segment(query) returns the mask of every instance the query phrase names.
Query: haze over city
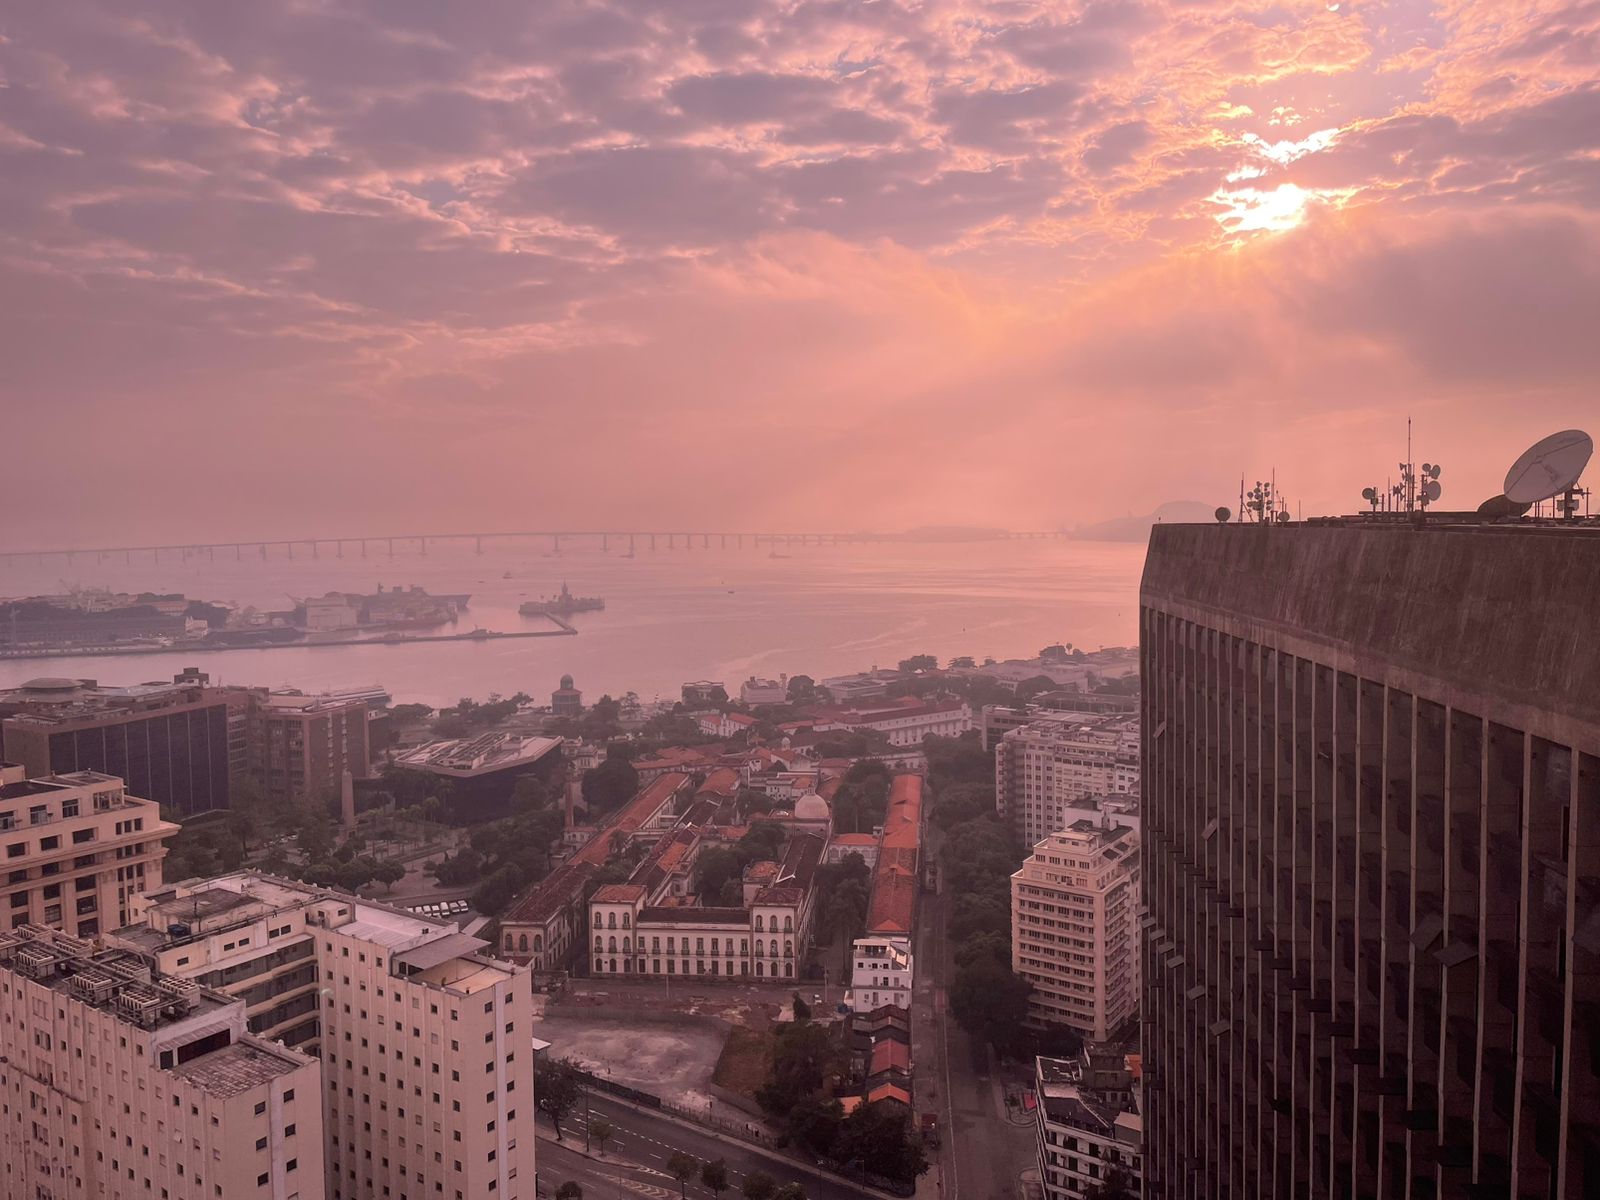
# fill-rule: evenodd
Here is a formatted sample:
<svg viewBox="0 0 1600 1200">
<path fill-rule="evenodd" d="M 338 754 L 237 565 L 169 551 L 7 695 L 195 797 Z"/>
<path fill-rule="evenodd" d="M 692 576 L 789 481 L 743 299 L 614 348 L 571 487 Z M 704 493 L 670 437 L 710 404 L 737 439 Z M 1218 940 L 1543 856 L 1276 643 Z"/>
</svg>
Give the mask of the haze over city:
<svg viewBox="0 0 1600 1200">
<path fill-rule="evenodd" d="M 0 1200 L 887 1200 L 1589 1200 L 1600 1195 L 1600 518 L 1590 484 L 1600 383 L 1600 0 L 0 0 Z"/>
<path fill-rule="evenodd" d="M 1151 509 L 1166 499 L 1236 504 L 1239 477 L 1276 476 L 1306 513 L 1348 511 L 1403 458 L 1405 416 L 1416 418 L 1419 457 L 1445 463 L 1446 507 L 1475 508 L 1533 437 L 1591 415 L 1600 374 L 1600 249 L 1594 216 L 1600 15 L 1581 3 L 808 3 L 728 2 L 403 4 L 80 3 L 12 6 L 0 16 L 0 346 L 8 454 L 0 501 L 30 520 L 7 523 L 7 548 L 469 527 L 899 528 L 938 521 L 1049 529 Z"/>
</svg>

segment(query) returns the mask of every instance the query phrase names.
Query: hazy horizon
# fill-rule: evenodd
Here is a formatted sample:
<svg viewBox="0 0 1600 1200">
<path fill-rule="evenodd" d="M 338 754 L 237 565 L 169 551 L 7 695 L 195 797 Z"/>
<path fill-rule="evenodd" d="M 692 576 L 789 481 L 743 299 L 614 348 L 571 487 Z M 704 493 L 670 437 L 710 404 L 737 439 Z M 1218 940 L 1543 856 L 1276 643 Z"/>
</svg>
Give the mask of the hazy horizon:
<svg viewBox="0 0 1600 1200">
<path fill-rule="evenodd" d="M 1393 477 L 1414 417 L 1416 459 L 1443 462 L 1444 509 L 1475 508 L 1531 441 L 1592 417 L 1600 373 L 1600 230 L 1596 226 L 1600 11 L 1578 3 L 1399 2 L 771 3 L 765 0 L 224 6 L 174 3 L 15 6 L 0 23 L 0 367 L 9 436 L 0 502 L 14 515 L 0 549 L 533 527 L 726 529 L 891 530 L 939 523 L 1051 530 L 1154 509 L 1157 496 L 1236 505 L 1239 480 L 1270 476 L 1306 515 L 1357 510 L 1361 488 Z"/>
</svg>

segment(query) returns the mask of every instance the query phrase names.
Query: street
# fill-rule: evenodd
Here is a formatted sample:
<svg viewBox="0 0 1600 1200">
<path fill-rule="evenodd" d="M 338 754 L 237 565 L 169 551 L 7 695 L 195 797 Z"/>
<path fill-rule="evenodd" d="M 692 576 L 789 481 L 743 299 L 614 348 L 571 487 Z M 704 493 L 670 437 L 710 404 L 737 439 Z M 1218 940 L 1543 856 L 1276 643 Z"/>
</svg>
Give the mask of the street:
<svg viewBox="0 0 1600 1200">
<path fill-rule="evenodd" d="M 1010 1121 L 1004 1101 L 1004 1089 L 994 1057 L 986 1045 L 977 1045 L 948 1014 L 948 990 L 955 968 L 945 926 L 945 896 L 938 894 L 923 895 L 918 934 L 918 974 L 913 1001 L 913 1050 L 918 1112 L 937 1112 L 942 1146 L 932 1155 L 935 1164 L 919 1190 L 919 1196 L 939 1195 L 946 1200 L 1014 1200 L 1027 1195 L 1021 1176 L 1037 1164 L 1034 1125 Z M 939 1172 L 938 1190 L 928 1189 L 935 1172 Z"/>
<path fill-rule="evenodd" d="M 592 1093 L 589 1106 L 592 1118 L 603 1118 L 614 1129 L 601 1159 L 583 1155 L 584 1117 L 580 1111 L 563 1124 L 564 1143 L 557 1145 L 549 1119 L 541 1115 L 537 1123 L 540 1184 L 543 1194 L 553 1196 L 556 1188 L 570 1177 L 584 1186 L 586 1200 L 645 1196 L 668 1200 L 679 1195 L 678 1182 L 667 1172 L 667 1161 L 676 1151 L 687 1153 L 702 1161 L 723 1158 L 728 1162 L 733 1196 L 747 1173 L 763 1169 L 780 1183 L 795 1181 L 804 1185 L 808 1200 L 859 1200 L 880 1195 L 807 1168 L 789 1159 L 663 1116 L 658 1116 Z M 688 1185 L 687 1195 L 705 1200 L 719 1200 L 696 1179 Z"/>
</svg>

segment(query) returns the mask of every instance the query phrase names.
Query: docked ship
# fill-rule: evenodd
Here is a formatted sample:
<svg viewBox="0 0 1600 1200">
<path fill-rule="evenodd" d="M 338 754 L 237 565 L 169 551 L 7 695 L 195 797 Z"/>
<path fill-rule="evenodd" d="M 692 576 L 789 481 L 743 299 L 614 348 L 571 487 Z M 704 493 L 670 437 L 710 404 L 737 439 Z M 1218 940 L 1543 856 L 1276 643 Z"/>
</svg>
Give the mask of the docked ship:
<svg viewBox="0 0 1600 1200">
<path fill-rule="evenodd" d="M 605 610 L 604 598 L 595 597 L 573 596 L 565 581 L 558 596 L 527 601 L 520 605 L 519 612 L 523 616 L 551 615 L 565 617 L 576 613 Z"/>
</svg>

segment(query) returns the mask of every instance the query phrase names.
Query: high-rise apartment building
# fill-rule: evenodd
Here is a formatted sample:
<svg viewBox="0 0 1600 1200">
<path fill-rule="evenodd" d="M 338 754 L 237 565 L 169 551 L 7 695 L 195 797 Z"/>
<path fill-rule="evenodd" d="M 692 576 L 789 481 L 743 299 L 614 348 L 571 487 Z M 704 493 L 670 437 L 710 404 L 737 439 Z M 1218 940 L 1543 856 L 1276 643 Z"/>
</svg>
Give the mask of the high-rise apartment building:
<svg viewBox="0 0 1600 1200">
<path fill-rule="evenodd" d="M 1066 1025 L 1099 1042 L 1116 1035 L 1137 1012 L 1139 1001 L 1138 909 L 1141 871 L 1139 837 L 1133 828 L 1080 821 L 1040 841 L 1012 879 L 1012 960 L 1014 972 L 1032 983 L 1029 1020 L 1037 1025 Z"/>
<path fill-rule="evenodd" d="M 250 1029 L 318 1053 L 324 1062 L 323 1115 L 328 1137 L 326 1188 L 305 1191 L 334 1200 L 387 1196 L 393 1199 L 534 1200 L 535 1160 L 532 979 L 527 970 L 479 954 L 487 943 L 461 933 L 452 924 L 293 881 L 241 872 L 153 894 L 140 924 L 116 931 L 113 941 L 155 959 L 163 971 L 187 977 L 242 999 Z"/>
<path fill-rule="evenodd" d="M 43 677 L 0 693 L 0 756 L 21 765 L 31 778 L 87 770 L 121 777 L 133 793 L 169 807 L 183 817 L 229 806 L 230 793 L 229 708 L 221 693 L 205 686 L 207 677 L 191 669 L 168 683 L 141 684 L 123 687 L 102 686 L 94 680 Z"/>
<path fill-rule="evenodd" d="M 998 739 L 995 756 L 997 811 L 1026 845 L 1031 845 L 1080 818 L 1086 799 L 1105 796 L 1137 796 L 1139 792 L 1139 722 L 1136 716 L 1054 712 L 1006 733 Z"/>
<path fill-rule="evenodd" d="M 180 827 L 162 820 L 156 803 L 126 794 L 122 779 L 87 771 L 30 780 L 20 765 L 0 762 L 0 928 L 39 924 L 88 939 L 126 922 L 137 907 L 140 894 L 161 887 L 165 841 Z"/>
<path fill-rule="evenodd" d="M 1586 1197 L 1600 1193 L 1600 896 L 1595 867 L 1600 846 L 1600 533 L 1590 526 L 1388 525 L 1348 519 L 1305 526 L 1156 526 L 1146 564 L 1141 597 L 1144 719 L 1146 1196 L 1159 1197 Z"/>
<path fill-rule="evenodd" d="M 188 1200 L 310 1200 L 323 1194 L 322 1070 L 316 1060 L 247 1034 L 242 1002 L 152 969 L 146 958 L 124 950 L 96 950 L 92 943 L 33 925 L 0 932 L 0 1092 L 6 1107 L 0 1123 L 0 1194 L 20 1200 L 150 1200 L 157 1197 Z"/>
<path fill-rule="evenodd" d="M 250 691 L 246 718 L 250 768 L 269 797 L 291 803 L 306 799 L 332 799 L 338 796 L 344 771 L 348 770 L 355 779 L 370 778 L 369 707 L 364 699 L 338 695 L 304 695 L 292 692 L 264 692 L 258 689 Z"/>
</svg>

